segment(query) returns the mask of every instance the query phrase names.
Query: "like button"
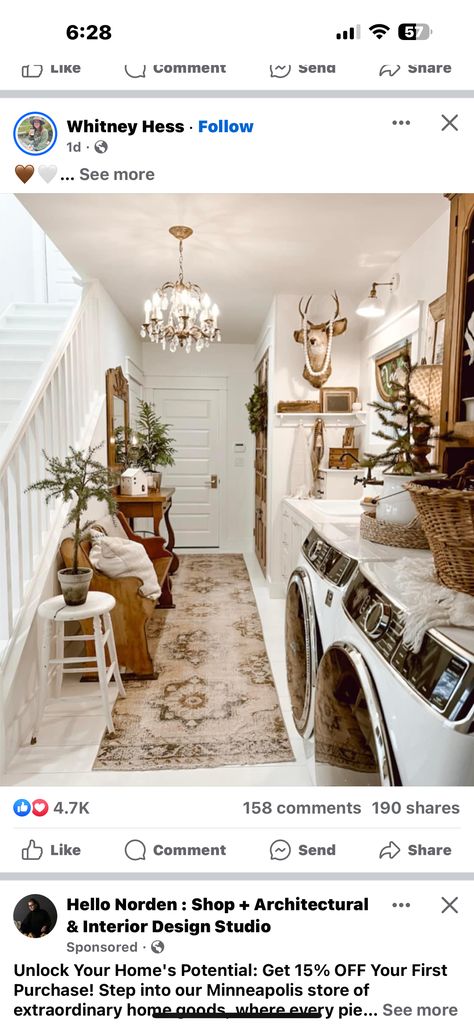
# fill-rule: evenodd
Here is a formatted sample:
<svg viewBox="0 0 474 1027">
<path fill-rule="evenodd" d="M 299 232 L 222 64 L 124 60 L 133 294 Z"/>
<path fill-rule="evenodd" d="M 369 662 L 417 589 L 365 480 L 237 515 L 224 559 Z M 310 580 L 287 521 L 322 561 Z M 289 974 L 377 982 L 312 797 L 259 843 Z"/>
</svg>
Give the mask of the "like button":
<svg viewBox="0 0 474 1027">
<path fill-rule="evenodd" d="M 43 848 L 35 843 L 33 839 L 29 842 L 28 846 L 22 849 L 22 860 L 38 860 L 42 858 L 43 852 Z"/>
</svg>

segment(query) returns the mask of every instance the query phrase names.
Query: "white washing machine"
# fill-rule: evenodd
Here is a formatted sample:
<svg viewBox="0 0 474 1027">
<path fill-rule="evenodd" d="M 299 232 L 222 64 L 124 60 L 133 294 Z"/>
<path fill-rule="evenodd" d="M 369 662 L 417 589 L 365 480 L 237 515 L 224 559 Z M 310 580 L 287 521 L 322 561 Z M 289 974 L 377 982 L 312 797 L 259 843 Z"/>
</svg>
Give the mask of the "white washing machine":
<svg viewBox="0 0 474 1027">
<path fill-rule="evenodd" d="M 316 676 L 314 751 L 317 782 L 328 785 L 474 785 L 474 631 L 465 629 L 432 630 L 425 635 L 420 653 L 415 655 L 404 646 L 402 612 L 404 607 L 390 563 L 363 562 L 352 576 L 343 596 L 335 635 L 320 660 Z"/>
<path fill-rule="evenodd" d="M 311 530 L 303 544 L 297 566 L 293 570 L 287 587 L 285 638 L 288 687 L 291 701 L 294 724 L 303 741 L 311 779 L 315 781 L 314 740 L 315 682 L 319 664 L 325 650 L 333 638 L 344 592 L 357 569 L 360 546 L 357 521 L 335 527 L 328 522 L 319 524 Z"/>
<path fill-rule="evenodd" d="M 332 765 L 329 759 L 322 758 L 321 744 L 318 748 L 318 759 L 315 759 L 316 680 L 320 663 L 327 648 L 341 636 L 346 619 L 343 609 L 343 598 L 358 568 L 366 562 L 392 562 L 411 552 L 368 542 L 360 537 L 360 518 L 334 523 L 320 520 L 310 532 L 302 546 L 298 563 L 292 573 L 287 588 L 285 641 L 286 645 L 287 680 L 295 726 L 303 741 L 305 754 L 312 782 L 320 785 L 349 783 L 361 785 L 374 783 L 373 778 L 368 778 L 364 764 L 361 771 L 348 774 L 343 760 L 339 760 L 340 766 Z M 318 722 L 322 719 L 322 707 L 320 702 Z"/>
</svg>

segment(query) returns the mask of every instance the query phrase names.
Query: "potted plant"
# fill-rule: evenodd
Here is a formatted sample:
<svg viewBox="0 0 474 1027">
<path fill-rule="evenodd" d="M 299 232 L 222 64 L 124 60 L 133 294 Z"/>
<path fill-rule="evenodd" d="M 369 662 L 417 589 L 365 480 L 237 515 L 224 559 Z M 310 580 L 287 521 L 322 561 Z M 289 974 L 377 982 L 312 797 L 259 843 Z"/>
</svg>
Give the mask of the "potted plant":
<svg viewBox="0 0 474 1027">
<path fill-rule="evenodd" d="M 49 457 L 44 452 L 47 477 L 32 484 L 26 491 L 43 491 L 46 495 L 46 503 L 53 499 L 61 498 L 63 502 L 72 504 L 65 525 L 73 524 L 73 560 L 72 567 L 63 569 L 58 572 L 58 577 L 66 604 L 74 606 L 83 604 L 86 600 L 92 574 L 92 569 L 78 566 L 79 545 L 86 535 L 92 521 L 83 521 L 90 499 L 106 502 L 110 514 L 116 510 L 116 503 L 112 490 L 117 477 L 101 463 L 94 459 L 94 453 L 102 446 L 88 447 L 85 452 L 69 447 L 69 452 L 63 461 L 57 457 Z"/>
<path fill-rule="evenodd" d="M 383 427 L 373 434 L 389 443 L 385 451 L 379 454 L 365 454 L 364 467 L 383 467 L 384 487 L 376 508 L 376 520 L 399 524 L 408 524 L 416 518 L 416 510 L 410 495 L 404 486 L 418 476 L 430 474 L 432 469 L 427 459 L 431 447 L 429 442 L 434 426 L 429 410 L 414 393 L 412 382 L 417 366 L 412 364 L 407 350 L 403 366 L 398 368 L 391 380 L 392 398 L 387 402 L 376 401 L 370 404 L 377 412 Z"/>
<path fill-rule="evenodd" d="M 265 430 L 267 423 L 268 396 L 266 387 L 261 384 L 256 384 L 248 401 L 245 405 L 249 415 L 249 423 L 250 431 L 255 435 Z"/>
<path fill-rule="evenodd" d="M 139 401 L 139 413 L 135 429 L 136 445 L 134 449 L 135 464 L 147 473 L 149 487 L 159 490 L 161 486 L 161 472 L 158 467 L 173 466 L 175 449 L 172 445 L 173 440 L 169 433 L 169 425 L 165 424 L 156 413 L 153 404 L 145 401 Z"/>
</svg>

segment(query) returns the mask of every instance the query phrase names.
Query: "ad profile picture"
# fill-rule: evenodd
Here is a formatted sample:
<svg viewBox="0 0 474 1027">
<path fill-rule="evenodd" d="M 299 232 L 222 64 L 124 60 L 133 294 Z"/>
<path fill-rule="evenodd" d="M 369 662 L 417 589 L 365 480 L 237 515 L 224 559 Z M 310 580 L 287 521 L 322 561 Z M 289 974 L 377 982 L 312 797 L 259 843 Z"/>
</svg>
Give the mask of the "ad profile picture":
<svg viewBox="0 0 474 1027">
<path fill-rule="evenodd" d="M 55 145 L 57 138 L 57 129 L 54 121 L 50 116 L 38 111 L 31 111 L 21 116 L 15 124 L 13 132 L 15 143 L 22 152 L 31 155 L 39 154 L 44 155 Z"/>
<path fill-rule="evenodd" d="M 13 914 L 13 919 L 18 931 L 26 937 L 32 939 L 44 938 L 53 931 L 57 921 L 57 911 L 55 905 L 48 897 L 38 894 L 28 894 L 16 903 Z"/>
</svg>

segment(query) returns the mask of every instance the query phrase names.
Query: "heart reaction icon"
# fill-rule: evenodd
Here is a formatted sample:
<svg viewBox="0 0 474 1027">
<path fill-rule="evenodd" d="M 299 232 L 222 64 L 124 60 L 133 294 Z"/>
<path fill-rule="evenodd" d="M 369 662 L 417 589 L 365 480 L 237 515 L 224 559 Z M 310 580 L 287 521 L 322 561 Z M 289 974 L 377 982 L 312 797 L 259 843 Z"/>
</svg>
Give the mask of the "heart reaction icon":
<svg viewBox="0 0 474 1027">
<path fill-rule="evenodd" d="M 15 168 L 15 172 L 17 176 L 22 182 L 25 185 L 33 175 L 35 170 L 33 165 L 26 165 L 26 166 L 18 164 Z"/>
<path fill-rule="evenodd" d="M 49 808 L 48 804 L 45 800 L 37 799 L 33 800 L 32 807 L 32 811 L 34 815 L 41 817 L 47 814 Z"/>
<path fill-rule="evenodd" d="M 57 166 L 53 165 L 41 165 L 38 169 L 38 174 L 48 185 L 57 174 Z"/>
</svg>

